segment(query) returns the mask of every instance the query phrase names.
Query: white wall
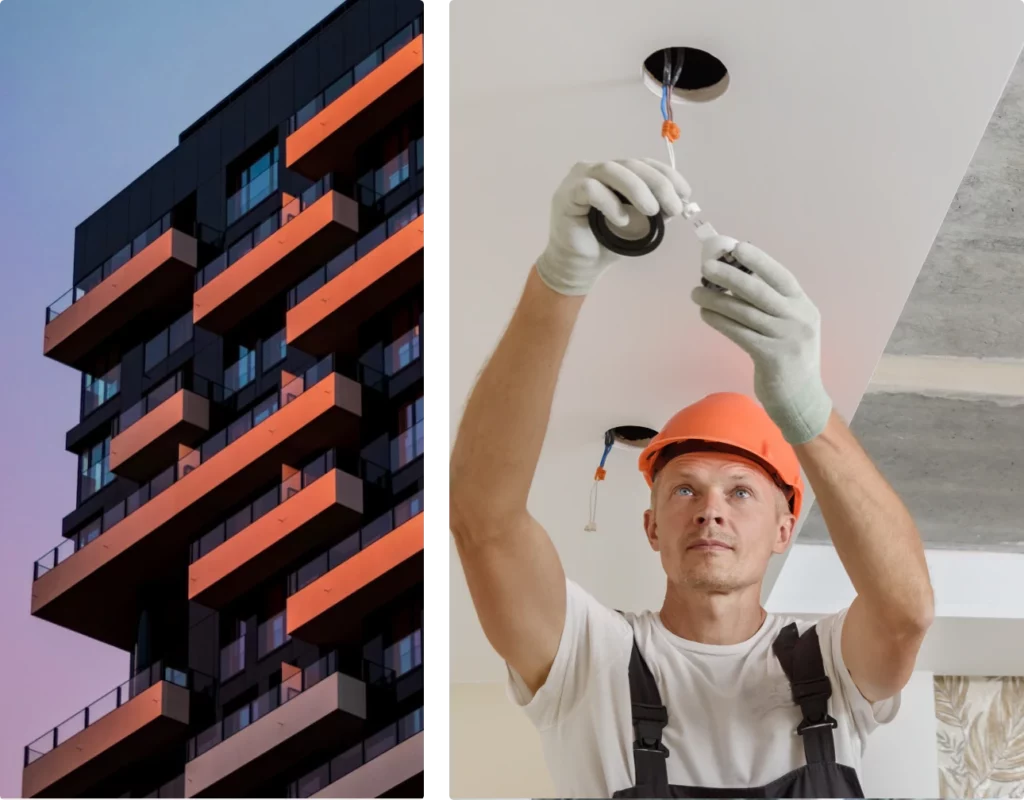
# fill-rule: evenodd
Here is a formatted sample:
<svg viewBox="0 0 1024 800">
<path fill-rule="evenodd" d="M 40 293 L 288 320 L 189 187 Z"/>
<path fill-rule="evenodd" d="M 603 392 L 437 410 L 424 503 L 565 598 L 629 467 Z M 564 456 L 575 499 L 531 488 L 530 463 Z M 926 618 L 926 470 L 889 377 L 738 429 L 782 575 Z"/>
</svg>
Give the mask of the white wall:
<svg viewBox="0 0 1024 800">
<path fill-rule="evenodd" d="M 450 693 L 450 784 L 452 798 L 541 798 L 554 796 L 555 788 L 544 764 L 537 733 L 524 714 L 507 699 L 503 684 L 497 683 L 451 684 Z M 933 673 L 916 672 L 903 693 L 900 710 L 893 722 L 877 729 L 869 740 L 862 767 L 861 780 L 866 797 L 939 797 Z"/>
</svg>

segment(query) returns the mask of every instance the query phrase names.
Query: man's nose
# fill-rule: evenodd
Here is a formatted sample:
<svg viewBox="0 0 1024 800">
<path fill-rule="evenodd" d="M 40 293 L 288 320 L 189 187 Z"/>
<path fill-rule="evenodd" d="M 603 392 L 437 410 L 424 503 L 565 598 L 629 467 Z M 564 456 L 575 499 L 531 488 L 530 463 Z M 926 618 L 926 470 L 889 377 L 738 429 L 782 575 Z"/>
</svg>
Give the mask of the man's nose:
<svg viewBox="0 0 1024 800">
<path fill-rule="evenodd" d="M 722 525 L 724 521 L 719 504 L 719 500 L 712 494 L 708 494 L 695 511 L 694 520 L 699 525 L 711 524 L 713 522 L 717 525 Z"/>
</svg>

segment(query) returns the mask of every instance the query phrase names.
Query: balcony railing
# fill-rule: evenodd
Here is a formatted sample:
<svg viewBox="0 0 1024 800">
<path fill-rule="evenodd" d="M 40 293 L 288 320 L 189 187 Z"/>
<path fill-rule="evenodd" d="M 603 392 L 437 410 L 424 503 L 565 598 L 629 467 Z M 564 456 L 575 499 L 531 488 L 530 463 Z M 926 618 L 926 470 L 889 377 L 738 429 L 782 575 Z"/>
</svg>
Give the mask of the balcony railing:
<svg viewBox="0 0 1024 800">
<path fill-rule="evenodd" d="M 83 417 L 88 415 L 112 398 L 120 393 L 120 377 L 121 365 L 117 364 L 101 377 L 95 378 L 86 374 L 83 395 Z"/>
<path fill-rule="evenodd" d="M 231 393 L 235 393 L 251 383 L 255 379 L 256 367 L 256 350 L 250 350 L 236 361 L 224 370 L 224 385 Z"/>
<path fill-rule="evenodd" d="M 393 682 L 395 677 L 391 670 L 363 659 L 333 651 L 313 664 L 230 714 L 188 741 L 187 761 L 191 761 L 296 697 L 300 694 L 336 672 L 340 672 L 373 685 L 381 685 Z"/>
<path fill-rule="evenodd" d="M 287 344 L 286 327 L 273 334 L 263 342 L 263 351 L 262 370 L 265 372 L 270 368 L 285 359 L 287 355 Z"/>
<path fill-rule="evenodd" d="M 171 214 L 167 213 L 128 244 L 87 275 L 72 288 L 66 292 L 46 309 L 46 323 L 50 322 L 77 302 L 104 280 L 118 270 L 133 257 L 171 228 Z"/>
<path fill-rule="evenodd" d="M 385 647 L 383 658 L 384 665 L 395 672 L 396 677 L 400 677 L 423 664 L 422 629 L 418 629 L 386 648 Z"/>
<path fill-rule="evenodd" d="M 243 532 L 254 522 L 306 488 L 312 482 L 334 468 L 335 462 L 335 450 L 330 450 L 311 460 L 293 475 L 257 498 L 244 508 L 233 513 L 211 531 L 193 543 L 189 549 L 189 563 L 194 563 L 221 545 L 229 539 Z"/>
<path fill-rule="evenodd" d="M 423 492 L 421 491 L 397 505 L 302 566 L 288 576 L 288 596 L 292 595 L 322 576 L 423 511 Z"/>
<path fill-rule="evenodd" d="M 26 746 L 24 750 L 24 765 L 27 766 L 124 704 L 159 681 L 164 680 L 184 688 L 204 691 L 212 687 L 212 678 L 193 670 L 184 671 L 156 662 L 89 705 Z"/>
<path fill-rule="evenodd" d="M 193 338 L 192 311 L 191 309 L 185 314 L 155 336 L 146 342 L 144 350 L 144 371 L 149 372 L 156 366 Z"/>
<path fill-rule="evenodd" d="M 79 493 L 80 501 L 83 502 L 114 481 L 116 477 L 109 468 L 109 453 L 99 462 L 94 463 L 79 473 Z"/>
<path fill-rule="evenodd" d="M 420 707 L 308 773 L 289 785 L 287 791 L 287 798 L 308 798 L 333 783 L 395 747 L 423 730 L 423 708 Z"/>
<path fill-rule="evenodd" d="M 307 389 L 334 371 L 333 356 L 329 355 L 286 385 L 281 390 L 248 411 L 230 425 L 187 454 L 102 515 L 100 529 L 87 541 L 80 544 L 79 537 L 68 538 L 34 563 L 33 581 L 75 553 L 81 547 L 93 542 L 112 527 L 147 503 L 218 452 L 299 396 Z M 356 373 L 362 374 L 362 368 Z"/>
<path fill-rule="evenodd" d="M 261 659 L 288 642 L 291 638 L 287 631 L 286 611 L 283 610 L 259 625 L 257 629 L 257 659 Z"/>
<path fill-rule="evenodd" d="M 391 471 L 397 471 L 410 463 L 417 458 L 423 455 L 424 449 L 424 421 L 420 420 L 397 437 L 391 441 Z"/>
<path fill-rule="evenodd" d="M 325 193 L 333 188 L 332 174 L 327 174 L 280 208 L 251 228 L 227 248 L 225 252 L 196 272 L 195 287 L 197 291 L 230 266 L 322 197 Z"/>
<path fill-rule="evenodd" d="M 289 136 L 315 117 L 324 108 L 333 102 L 422 32 L 423 28 L 423 17 L 418 17 L 370 54 L 352 69 L 348 71 L 290 117 L 288 130 Z"/>
<path fill-rule="evenodd" d="M 150 391 L 147 395 L 124 411 L 114 420 L 111 433 L 115 436 L 125 431 L 183 388 L 220 404 L 231 394 L 223 386 L 200 376 L 189 376 L 179 371 Z"/>
<path fill-rule="evenodd" d="M 227 224 L 231 225 L 246 213 L 268 197 L 278 188 L 278 162 L 274 161 L 261 172 L 251 178 L 248 183 L 227 199 Z"/>
<path fill-rule="evenodd" d="M 354 244 L 306 277 L 288 292 L 287 305 L 290 310 L 323 286 L 423 214 L 423 195 L 420 195 L 363 236 Z"/>
</svg>

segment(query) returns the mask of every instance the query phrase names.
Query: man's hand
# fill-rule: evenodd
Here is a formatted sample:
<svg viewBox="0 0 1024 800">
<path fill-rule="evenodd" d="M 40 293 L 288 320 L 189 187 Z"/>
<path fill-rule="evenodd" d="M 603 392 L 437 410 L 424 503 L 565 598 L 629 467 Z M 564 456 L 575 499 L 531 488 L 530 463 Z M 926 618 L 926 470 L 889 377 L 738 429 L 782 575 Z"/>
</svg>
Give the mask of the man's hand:
<svg viewBox="0 0 1024 800">
<path fill-rule="evenodd" d="M 748 243 L 737 244 L 726 237 L 717 236 L 705 241 L 702 254 L 702 273 L 709 281 L 731 291 L 731 295 L 700 286 L 693 290 L 692 298 L 701 308 L 701 319 L 735 342 L 752 357 L 755 367 L 755 394 L 790 444 L 801 444 L 817 437 L 825 428 L 832 410 L 832 401 L 823 386 L 820 369 L 820 312 L 801 288 L 794 275 L 765 253 Z M 733 258 L 754 274 L 748 274 L 717 259 L 730 250 Z"/>
<path fill-rule="evenodd" d="M 603 213 L 613 231 L 624 238 L 640 238 L 650 226 L 646 218 L 660 213 L 667 219 L 680 215 L 689 201 L 691 190 L 685 179 L 668 165 L 653 159 L 627 159 L 595 163 L 583 162 L 576 164 L 554 194 L 551 206 L 549 243 L 536 263 L 537 272 L 548 287 L 563 295 L 587 295 L 602 273 L 620 257 L 600 245 L 590 228 L 587 215 L 593 206 Z M 623 204 L 613 191 L 625 196 L 631 205 Z"/>
</svg>

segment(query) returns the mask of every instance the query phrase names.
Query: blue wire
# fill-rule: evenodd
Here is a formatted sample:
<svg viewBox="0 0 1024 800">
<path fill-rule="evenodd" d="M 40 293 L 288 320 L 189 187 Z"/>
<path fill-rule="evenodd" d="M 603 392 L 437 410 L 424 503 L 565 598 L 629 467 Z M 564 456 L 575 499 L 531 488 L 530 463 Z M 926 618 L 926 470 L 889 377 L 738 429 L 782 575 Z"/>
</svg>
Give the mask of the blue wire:
<svg viewBox="0 0 1024 800">
<path fill-rule="evenodd" d="M 661 111 L 664 121 L 668 119 L 666 104 L 667 96 L 667 87 L 663 86 L 661 104 Z"/>
<path fill-rule="evenodd" d="M 604 468 L 606 460 L 612 448 L 612 445 L 606 445 L 603 455 L 600 462 L 600 467 Z"/>
</svg>

